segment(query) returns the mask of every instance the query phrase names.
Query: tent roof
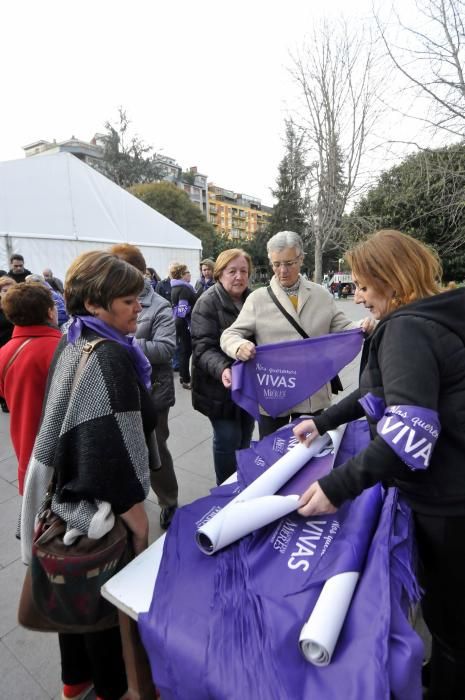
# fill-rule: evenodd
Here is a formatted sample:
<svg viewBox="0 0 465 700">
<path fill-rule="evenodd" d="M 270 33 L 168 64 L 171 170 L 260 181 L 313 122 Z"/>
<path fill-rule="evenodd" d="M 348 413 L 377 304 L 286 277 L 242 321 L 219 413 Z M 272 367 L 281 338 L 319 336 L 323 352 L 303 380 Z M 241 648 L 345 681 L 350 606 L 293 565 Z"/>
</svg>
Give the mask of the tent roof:
<svg viewBox="0 0 465 700">
<path fill-rule="evenodd" d="M 0 236 L 65 240 L 75 240 L 108 244 L 116 242 L 130 242 L 138 246 L 164 247 L 197 250 L 202 249 L 200 240 L 147 205 L 79 159 L 67 153 L 60 153 L 51 155 L 37 156 L 12 161 L 0 162 Z"/>
</svg>

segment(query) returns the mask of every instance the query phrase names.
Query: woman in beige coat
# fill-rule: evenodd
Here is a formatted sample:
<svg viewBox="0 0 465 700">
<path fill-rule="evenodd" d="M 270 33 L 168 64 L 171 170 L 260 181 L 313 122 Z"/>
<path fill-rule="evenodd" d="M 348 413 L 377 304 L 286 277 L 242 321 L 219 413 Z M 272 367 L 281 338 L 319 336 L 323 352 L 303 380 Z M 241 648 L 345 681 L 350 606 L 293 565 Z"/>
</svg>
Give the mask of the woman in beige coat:
<svg viewBox="0 0 465 700">
<path fill-rule="evenodd" d="M 298 234 L 290 231 L 284 231 L 276 234 L 267 242 L 267 248 L 269 259 L 274 272 L 270 285 L 271 290 L 280 304 L 310 338 L 359 327 L 360 323 L 354 323 L 340 311 L 331 295 L 323 287 L 304 278 L 300 273 L 304 255 L 302 240 Z M 223 332 L 220 342 L 222 350 L 232 358 L 246 361 L 255 357 L 255 345 L 260 345 L 302 339 L 302 334 L 295 328 L 278 307 L 266 287 L 262 287 L 251 293 L 246 300 L 235 322 Z M 331 404 L 331 387 L 329 382 L 307 399 L 292 408 L 286 413 L 274 419 L 264 413 L 262 408 L 259 425 L 260 437 L 270 434 L 286 423 L 302 415 L 316 415 Z M 363 320 L 365 330 L 369 330 Z"/>
</svg>

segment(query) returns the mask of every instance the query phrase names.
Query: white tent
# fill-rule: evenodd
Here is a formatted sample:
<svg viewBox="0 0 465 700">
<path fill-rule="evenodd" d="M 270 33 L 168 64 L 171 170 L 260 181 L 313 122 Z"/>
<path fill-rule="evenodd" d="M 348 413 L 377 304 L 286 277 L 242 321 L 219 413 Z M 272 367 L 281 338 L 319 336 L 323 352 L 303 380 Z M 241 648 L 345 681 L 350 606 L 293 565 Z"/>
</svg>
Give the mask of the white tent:
<svg viewBox="0 0 465 700">
<path fill-rule="evenodd" d="M 162 277 L 166 276 L 169 263 L 175 260 L 189 265 L 195 280 L 201 255 L 201 241 L 72 155 L 65 153 L 31 157 L 13 161 L 0 162 L 0 269 L 9 269 L 9 258 L 12 253 L 20 253 L 24 256 L 26 269 L 41 273 L 44 268 L 50 267 L 56 276 L 63 278 L 70 263 L 78 254 L 91 249 L 106 248 L 115 243 L 130 242 L 140 247 L 148 265 L 154 267 Z"/>
</svg>

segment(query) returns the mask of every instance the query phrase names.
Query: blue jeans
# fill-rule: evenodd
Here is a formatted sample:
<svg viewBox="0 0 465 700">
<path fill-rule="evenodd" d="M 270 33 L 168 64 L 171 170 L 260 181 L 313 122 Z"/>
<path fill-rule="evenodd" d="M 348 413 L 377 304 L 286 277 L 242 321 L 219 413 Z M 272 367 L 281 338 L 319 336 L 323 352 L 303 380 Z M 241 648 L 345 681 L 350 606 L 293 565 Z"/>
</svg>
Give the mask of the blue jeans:
<svg viewBox="0 0 465 700">
<path fill-rule="evenodd" d="M 233 419 L 209 418 L 213 428 L 213 452 L 214 462 L 217 484 L 221 483 L 237 470 L 236 464 L 235 451 L 249 447 L 254 427 L 254 418 L 241 409 L 239 416 Z"/>
</svg>

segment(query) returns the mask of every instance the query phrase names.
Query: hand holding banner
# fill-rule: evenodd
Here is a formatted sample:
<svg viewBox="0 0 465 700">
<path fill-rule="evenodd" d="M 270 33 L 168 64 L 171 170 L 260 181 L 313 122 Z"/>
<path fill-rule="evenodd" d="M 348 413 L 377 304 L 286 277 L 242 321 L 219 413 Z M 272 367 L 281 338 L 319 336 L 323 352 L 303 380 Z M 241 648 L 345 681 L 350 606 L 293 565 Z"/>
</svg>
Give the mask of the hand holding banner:
<svg viewBox="0 0 465 700">
<path fill-rule="evenodd" d="M 255 358 L 245 362 L 236 361 L 232 367 L 232 397 L 235 402 L 258 420 L 260 405 L 270 416 L 275 417 L 287 411 L 309 397 L 329 381 L 359 353 L 363 340 L 363 332 L 360 328 L 313 338 L 257 346 Z"/>
</svg>

